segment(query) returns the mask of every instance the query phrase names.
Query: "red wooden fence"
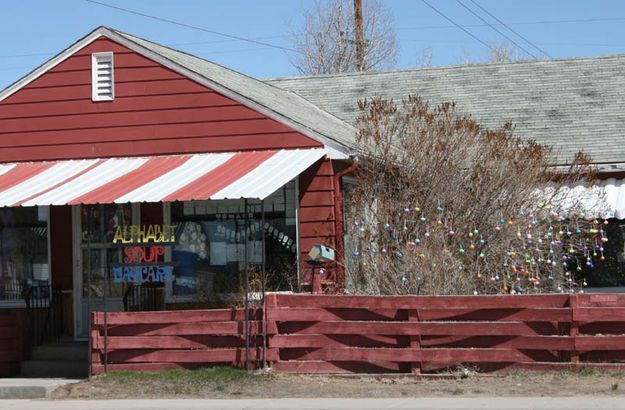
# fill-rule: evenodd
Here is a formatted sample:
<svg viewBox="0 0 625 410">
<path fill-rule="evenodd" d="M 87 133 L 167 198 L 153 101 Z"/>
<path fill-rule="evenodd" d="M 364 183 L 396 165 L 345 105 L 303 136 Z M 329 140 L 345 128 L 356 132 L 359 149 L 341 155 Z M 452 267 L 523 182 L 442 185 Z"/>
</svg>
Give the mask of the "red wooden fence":
<svg viewBox="0 0 625 410">
<path fill-rule="evenodd" d="M 107 328 L 106 347 L 108 363 L 108 370 L 134 370 L 151 371 L 168 369 L 205 367 L 213 365 L 230 365 L 241 367 L 245 366 L 245 326 L 243 310 L 196 310 L 192 311 L 124 312 L 108 312 L 107 317 Z M 103 373 L 105 356 L 104 317 L 103 312 L 93 312 L 91 320 L 92 325 L 91 334 L 91 374 Z M 262 360 L 262 310 L 250 310 L 249 319 L 250 348 L 248 359 L 254 367 Z"/>
<path fill-rule="evenodd" d="M 485 371 L 516 368 L 537 369 L 578 369 L 582 367 L 595 367 L 625 370 L 625 295 L 610 294 L 569 295 L 392 297 L 289 295 L 268 295 L 266 302 L 266 358 L 276 371 L 312 373 L 418 373 L 446 372 L 460 365 Z M 227 363 L 241 367 L 245 359 L 243 310 L 212 311 L 109 313 L 108 342 L 109 369 L 130 369 L 153 370 L 167 368 L 186 368 Z M 102 371 L 103 345 L 102 313 L 94 314 L 92 338 L 94 373 Z M 250 360 L 257 363 L 262 357 L 262 311 L 253 311 L 252 315 Z"/>
<path fill-rule="evenodd" d="M 23 334 L 23 315 L 21 311 L 6 313 L 0 315 L 0 377 L 13 376 L 19 374 L 20 368 L 20 363 L 23 359 L 23 347 L 24 343 Z"/>
</svg>

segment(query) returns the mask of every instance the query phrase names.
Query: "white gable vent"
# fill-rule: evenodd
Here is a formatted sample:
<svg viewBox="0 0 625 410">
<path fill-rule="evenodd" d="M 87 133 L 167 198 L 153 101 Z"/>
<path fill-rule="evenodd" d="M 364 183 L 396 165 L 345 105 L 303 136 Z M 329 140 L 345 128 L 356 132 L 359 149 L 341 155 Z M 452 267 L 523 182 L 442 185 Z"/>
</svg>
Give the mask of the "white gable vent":
<svg viewBox="0 0 625 410">
<path fill-rule="evenodd" d="M 113 53 L 111 52 L 92 53 L 92 101 L 110 101 L 114 100 L 114 74 Z"/>
</svg>

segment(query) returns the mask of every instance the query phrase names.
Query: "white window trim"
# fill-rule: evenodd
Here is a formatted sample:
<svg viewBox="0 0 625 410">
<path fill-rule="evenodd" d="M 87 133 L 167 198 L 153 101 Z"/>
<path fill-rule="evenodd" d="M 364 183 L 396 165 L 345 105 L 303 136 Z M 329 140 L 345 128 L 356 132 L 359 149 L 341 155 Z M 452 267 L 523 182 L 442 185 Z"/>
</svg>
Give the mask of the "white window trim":
<svg viewBox="0 0 625 410">
<path fill-rule="evenodd" d="M 114 65 L 113 52 L 101 52 L 97 53 L 92 53 L 92 68 L 91 72 L 92 76 L 92 101 L 113 101 L 115 97 Z M 101 60 L 109 60 L 111 68 L 110 79 L 110 95 L 106 95 L 100 94 L 98 87 L 100 83 L 98 77 L 98 62 Z"/>
</svg>

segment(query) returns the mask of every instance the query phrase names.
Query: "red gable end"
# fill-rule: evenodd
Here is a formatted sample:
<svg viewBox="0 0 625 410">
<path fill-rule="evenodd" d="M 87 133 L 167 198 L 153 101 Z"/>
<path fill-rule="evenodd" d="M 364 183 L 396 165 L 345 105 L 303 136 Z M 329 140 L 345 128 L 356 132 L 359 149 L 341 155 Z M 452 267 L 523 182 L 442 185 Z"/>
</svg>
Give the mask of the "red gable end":
<svg viewBox="0 0 625 410">
<path fill-rule="evenodd" d="M 242 104 L 186 77 L 132 50 L 104 37 L 100 37 L 0 102 L 0 162 L 103 157 L 193 153 L 268 149 L 322 147 L 321 143 Z M 91 53 L 114 52 L 115 100 L 93 102 L 91 91 Z"/>
</svg>

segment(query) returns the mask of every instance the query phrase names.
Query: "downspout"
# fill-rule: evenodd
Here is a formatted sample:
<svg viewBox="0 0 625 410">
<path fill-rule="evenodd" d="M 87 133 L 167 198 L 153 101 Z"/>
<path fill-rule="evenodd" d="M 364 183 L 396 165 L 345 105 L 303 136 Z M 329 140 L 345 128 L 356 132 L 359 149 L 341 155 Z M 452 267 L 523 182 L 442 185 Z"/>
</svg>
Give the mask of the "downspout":
<svg viewBox="0 0 625 410">
<path fill-rule="evenodd" d="M 336 282 L 338 286 L 338 292 L 343 293 L 345 285 L 345 268 L 344 264 L 346 259 L 344 253 L 345 251 L 344 236 L 343 194 L 341 188 L 341 178 L 345 175 L 354 171 L 358 165 L 358 160 L 355 160 L 348 168 L 334 175 L 334 189 L 335 225 L 336 249 L 337 260 L 336 271 Z M 339 256 L 343 255 L 342 261 L 338 260 Z"/>
</svg>

